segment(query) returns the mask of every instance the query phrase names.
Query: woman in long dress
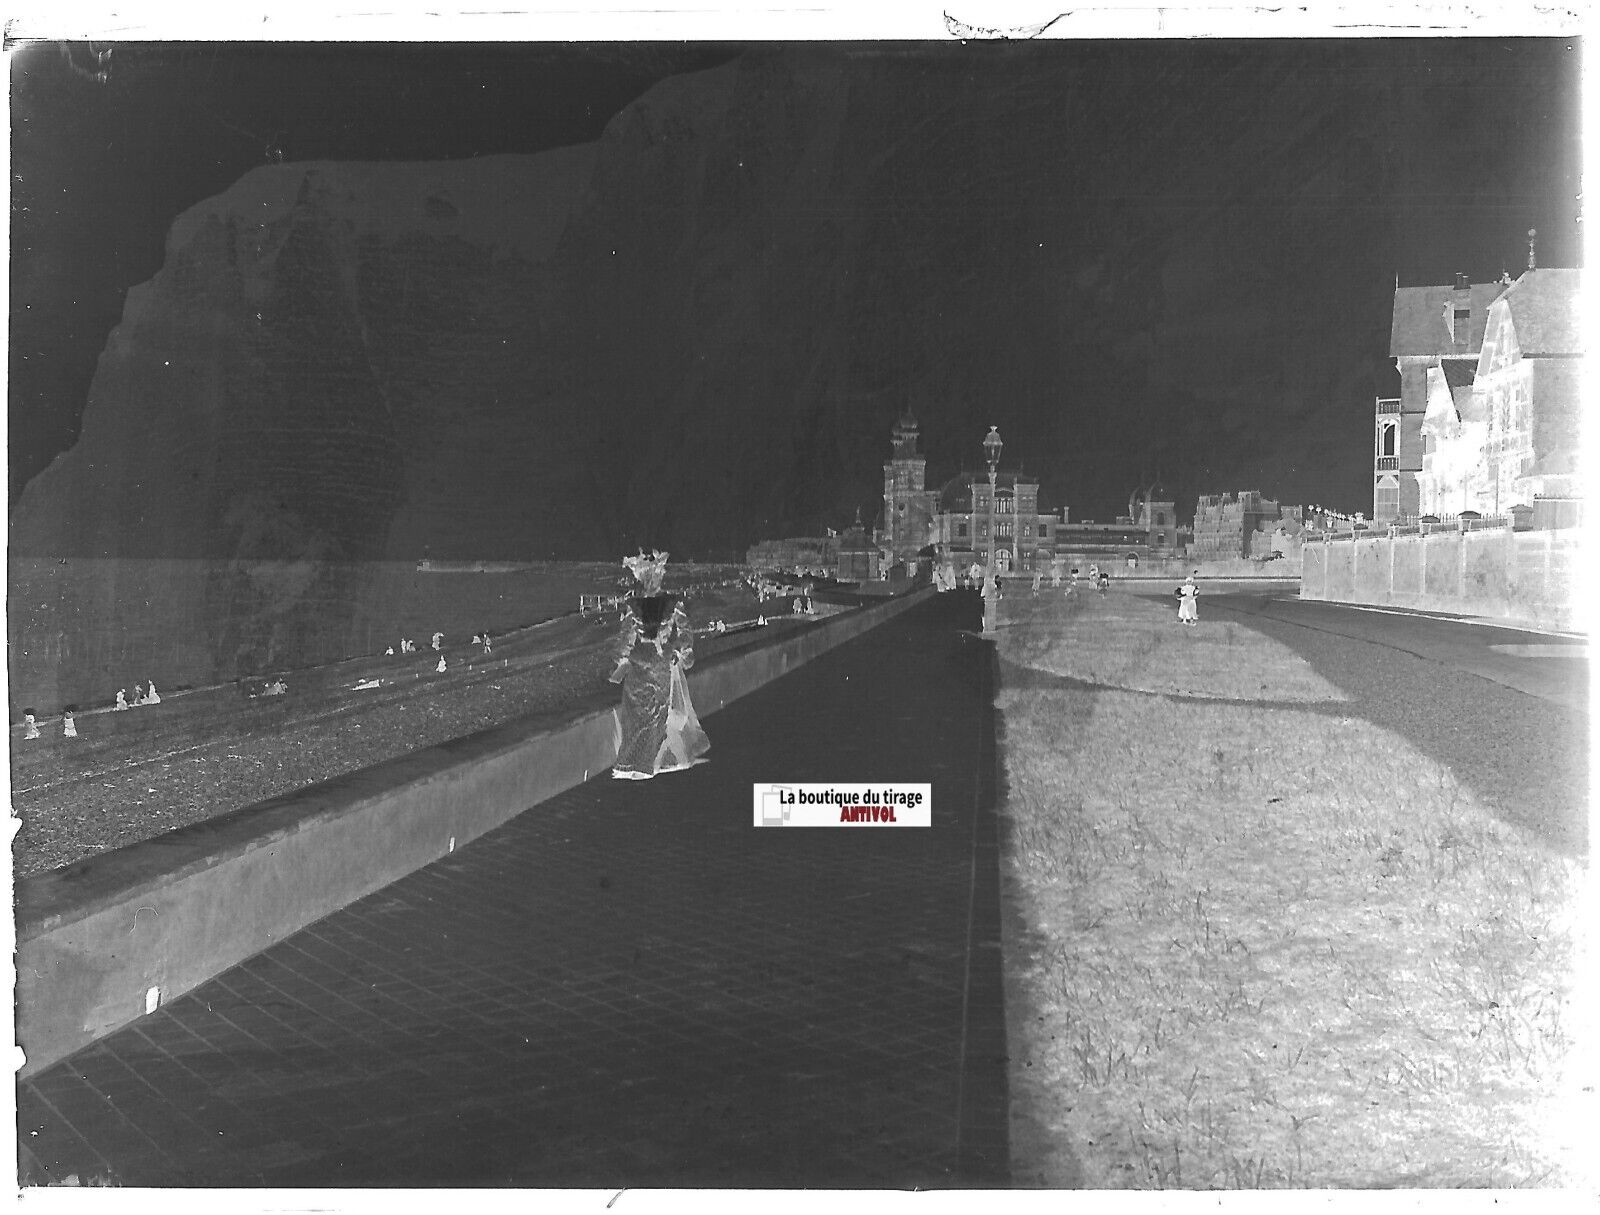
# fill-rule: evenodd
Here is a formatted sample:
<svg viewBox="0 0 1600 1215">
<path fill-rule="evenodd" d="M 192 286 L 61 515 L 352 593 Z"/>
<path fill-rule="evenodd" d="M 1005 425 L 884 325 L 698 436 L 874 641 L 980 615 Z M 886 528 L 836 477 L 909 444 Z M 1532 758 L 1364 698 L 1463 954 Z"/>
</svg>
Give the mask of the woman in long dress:
<svg viewBox="0 0 1600 1215">
<path fill-rule="evenodd" d="M 639 590 L 626 601 L 625 615 L 615 652 L 617 663 L 610 682 L 622 684 L 622 699 L 615 715 L 616 760 L 611 774 L 618 779 L 643 779 L 703 762 L 710 743 L 699 723 L 690 698 L 685 673 L 694 663 L 692 630 L 680 597 L 661 592 L 668 553 L 657 552 L 627 559 L 626 564 L 639 584 Z"/>
<path fill-rule="evenodd" d="M 1198 623 L 1197 601 L 1198 591 L 1193 576 L 1189 576 L 1176 593 L 1179 602 L 1178 621 L 1182 624 L 1192 626 Z"/>
</svg>

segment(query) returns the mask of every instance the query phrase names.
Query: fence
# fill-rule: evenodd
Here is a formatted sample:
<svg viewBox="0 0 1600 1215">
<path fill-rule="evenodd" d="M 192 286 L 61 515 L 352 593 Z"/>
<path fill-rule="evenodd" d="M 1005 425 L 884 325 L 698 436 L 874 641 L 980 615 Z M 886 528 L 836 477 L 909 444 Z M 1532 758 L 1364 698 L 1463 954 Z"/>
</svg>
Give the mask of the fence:
<svg viewBox="0 0 1600 1215">
<path fill-rule="evenodd" d="M 1302 599 L 1407 607 L 1528 622 L 1562 630 L 1579 627 L 1576 579 L 1582 539 L 1577 531 L 1515 531 L 1503 521 L 1489 528 L 1424 524 L 1415 531 L 1401 530 L 1336 535 L 1325 539 L 1308 537 L 1302 549 Z"/>
<path fill-rule="evenodd" d="M 1441 532 L 1486 531 L 1512 528 L 1515 524 L 1514 517 L 1507 515 L 1484 516 L 1469 515 L 1465 516 L 1402 516 L 1382 524 L 1372 523 L 1363 524 L 1358 527 L 1351 523 L 1341 523 L 1323 533 L 1311 532 L 1307 538 L 1345 540 L 1353 538 L 1391 535 L 1430 534 Z"/>
</svg>

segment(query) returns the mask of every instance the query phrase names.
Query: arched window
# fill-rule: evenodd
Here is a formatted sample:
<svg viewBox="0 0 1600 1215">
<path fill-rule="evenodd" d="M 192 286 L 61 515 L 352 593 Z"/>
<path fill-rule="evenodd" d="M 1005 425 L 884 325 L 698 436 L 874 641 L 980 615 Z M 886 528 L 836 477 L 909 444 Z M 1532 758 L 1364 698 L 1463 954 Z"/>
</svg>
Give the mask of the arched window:
<svg viewBox="0 0 1600 1215">
<path fill-rule="evenodd" d="M 1379 455 L 1383 457 L 1393 457 L 1397 455 L 1396 447 L 1397 441 L 1397 427 L 1395 423 L 1386 421 L 1380 426 Z"/>
</svg>

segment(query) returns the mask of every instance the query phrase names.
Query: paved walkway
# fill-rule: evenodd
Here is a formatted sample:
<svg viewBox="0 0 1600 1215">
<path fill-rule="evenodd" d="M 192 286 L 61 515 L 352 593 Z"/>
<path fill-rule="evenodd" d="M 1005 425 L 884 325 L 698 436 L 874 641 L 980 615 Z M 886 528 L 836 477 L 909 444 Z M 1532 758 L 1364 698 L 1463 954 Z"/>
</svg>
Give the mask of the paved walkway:
<svg viewBox="0 0 1600 1215">
<path fill-rule="evenodd" d="M 596 780 L 529 811 L 469 846 L 318 923 L 18 1088 L 23 1183 L 107 1177 L 134 1186 L 935 1187 L 1007 1184 L 1007 1105 L 993 768 L 990 647 L 977 638 L 978 599 L 968 593 L 938 596 L 707 719 L 712 763 L 646 784 Z M 931 782 L 933 829 L 753 828 L 751 787 L 756 781 Z"/>
</svg>

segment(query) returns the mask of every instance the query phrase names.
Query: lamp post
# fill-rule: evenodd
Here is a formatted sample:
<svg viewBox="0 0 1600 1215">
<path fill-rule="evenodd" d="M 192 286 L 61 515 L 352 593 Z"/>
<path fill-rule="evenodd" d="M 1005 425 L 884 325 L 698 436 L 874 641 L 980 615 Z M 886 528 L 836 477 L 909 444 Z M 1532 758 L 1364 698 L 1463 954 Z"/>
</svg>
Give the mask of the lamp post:
<svg viewBox="0 0 1600 1215">
<path fill-rule="evenodd" d="M 988 504 L 988 548 L 984 592 L 984 633 L 991 634 L 995 631 L 997 620 L 997 606 L 999 594 L 998 575 L 995 569 L 995 533 L 996 517 L 995 506 L 998 466 L 1003 443 L 996 426 L 991 426 L 983 444 L 988 469 L 990 492 Z"/>
</svg>

